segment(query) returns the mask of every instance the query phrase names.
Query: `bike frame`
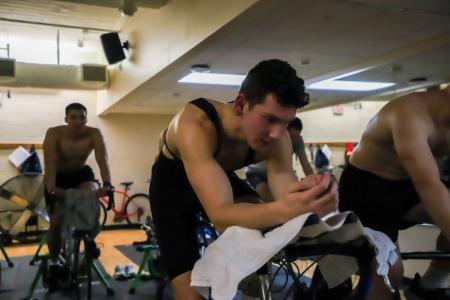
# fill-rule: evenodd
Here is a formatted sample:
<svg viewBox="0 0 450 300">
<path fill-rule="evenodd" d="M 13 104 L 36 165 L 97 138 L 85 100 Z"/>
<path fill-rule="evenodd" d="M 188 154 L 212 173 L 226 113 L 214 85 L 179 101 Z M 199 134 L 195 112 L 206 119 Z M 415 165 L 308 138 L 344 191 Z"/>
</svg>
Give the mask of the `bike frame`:
<svg viewBox="0 0 450 300">
<path fill-rule="evenodd" d="M 112 210 L 115 215 L 125 215 L 125 208 L 126 200 L 130 198 L 128 194 L 128 191 L 115 190 L 114 193 L 116 193 L 122 195 L 121 198 L 120 210 L 116 209 L 113 205 Z M 108 200 L 106 197 L 102 196 L 103 197 L 99 197 L 100 201 L 104 203 L 103 204 L 107 206 L 108 204 Z"/>
<path fill-rule="evenodd" d="M 114 193 L 120 194 L 121 201 L 120 205 L 120 209 L 117 209 L 113 206 L 111 209 L 114 214 L 114 217 L 128 217 L 133 216 L 138 214 L 138 212 L 128 213 L 125 211 L 125 207 L 127 202 L 133 195 L 129 195 L 128 193 L 129 189 L 125 189 L 124 191 L 120 190 L 114 190 Z M 107 208 L 108 204 L 108 199 L 104 196 L 98 198 Z"/>
</svg>

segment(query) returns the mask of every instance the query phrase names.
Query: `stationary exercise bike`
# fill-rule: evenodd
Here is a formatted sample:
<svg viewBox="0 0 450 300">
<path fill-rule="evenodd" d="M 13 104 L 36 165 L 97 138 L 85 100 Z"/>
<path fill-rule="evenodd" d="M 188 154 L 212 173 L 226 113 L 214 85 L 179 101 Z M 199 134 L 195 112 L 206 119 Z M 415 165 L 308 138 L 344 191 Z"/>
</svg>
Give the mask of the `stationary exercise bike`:
<svg viewBox="0 0 450 300">
<path fill-rule="evenodd" d="M 94 270 L 102 284 L 105 288 L 108 296 L 114 295 L 114 291 L 107 281 L 105 276 L 97 265 L 96 260 L 100 255 L 100 251 L 95 244 L 94 237 L 98 232 L 99 227 L 87 229 L 85 228 L 78 228 L 70 223 L 66 225 L 62 251 L 60 257 L 63 267 L 63 271 L 57 282 L 53 282 L 49 276 L 48 271 L 48 255 L 39 256 L 40 246 L 30 265 L 37 261 L 41 262 L 39 269 L 25 298 L 23 299 L 32 299 L 32 295 L 36 287 L 38 280 L 42 277 L 44 286 L 51 292 L 57 289 L 75 289 L 78 300 L 79 297 L 79 287 L 82 282 L 86 282 L 86 299 L 92 300 L 92 269 Z M 98 222 L 98 215 L 95 213 L 91 215 L 91 223 Z M 109 207 L 114 201 L 111 190 Z M 46 241 L 46 236 L 41 242 L 41 247 Z M 82 241 L 84 246 L 84 252 L 80 248 Z M 84 267 L 85 274 L 81 272 Z M 84 192 L 87 193 L 95 193 L 93 192 Z"/>
</svg>

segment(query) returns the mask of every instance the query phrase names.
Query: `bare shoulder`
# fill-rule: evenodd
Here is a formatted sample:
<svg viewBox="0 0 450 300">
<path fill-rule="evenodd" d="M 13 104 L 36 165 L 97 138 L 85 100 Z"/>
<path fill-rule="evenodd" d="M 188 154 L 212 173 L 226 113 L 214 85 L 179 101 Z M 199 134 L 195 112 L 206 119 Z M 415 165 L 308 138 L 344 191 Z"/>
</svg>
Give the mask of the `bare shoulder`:
<svg viewBox="0 0 450 300">
<path fill-rule="evenodd" d="M 192 127 L 196 127 L 201 128 L 207 131 L 215 131 L 214 125 L 204 111 L 198 107 L 192 104 L 188 103 L 184 107 L 177 117 L 178 117 L 178 126 L 185 127 L 185 126 Z M 222 104 L 212 100 L 206 100 L 213 105 L 217 112 L 219 113 L 220 109 L 221 109 L 220 104 Z"/>
<path fill-rule="evenodd" d="M 174 121 L 170 125 L 166 140 L 169 144 L 173 143 L 177 146 L 172 148 L 176 151 L 182 148 L 186 151 L 186 149 L 197 149 L 194 151 L 205 151 L 208 153 L 213 153 L 217 144 L 217 140 L 218 138 L 215 126 L 203 110 L 192 104 L 186 104 L 179 114 L 175 116 Z M 211 103 L 216 107 L 215 104 Z"/>
<path fill-rule="evenodd" d="M 399 139 L 411 139 L 412 137 L 426 139 L 434 132 L 434 123 L 428 109 L 427 96 L 425 93 L 413 93 L 393 101 L 392 109 L 387 114 L 390 126 L 391 126 L 392 130 L 398 132 L 395 136 Z"/>
<path fill-rule="evenodd" d="M 63 134 L 66 127 L 66 125 L 61 125 L 59 126 L 51 127 L 47 129 L 46 136 L 49 137 L 55 138 L 61 136 Z"/>
<path fill-rule="evenodd" d="M 98 128 L 94 127 L 86 126 L 88 134 L 91 136 L 95 137 L 102 136 L 101 130 Z"/>
<path fill-rule="evenodd" d="M 427 115 L 426 100 L 421 93 L 414 93 L 401 97 L 390 102 L 380 111 L 379 116 L 383 118 L 386 118 L 392 122 L 397 123 L 403 123 L 404 125 L 411 124 L 417 125 L 423 123 L 427 121 Z M 408 122 L 404 121 L 408 120 Z"/>
</svg>

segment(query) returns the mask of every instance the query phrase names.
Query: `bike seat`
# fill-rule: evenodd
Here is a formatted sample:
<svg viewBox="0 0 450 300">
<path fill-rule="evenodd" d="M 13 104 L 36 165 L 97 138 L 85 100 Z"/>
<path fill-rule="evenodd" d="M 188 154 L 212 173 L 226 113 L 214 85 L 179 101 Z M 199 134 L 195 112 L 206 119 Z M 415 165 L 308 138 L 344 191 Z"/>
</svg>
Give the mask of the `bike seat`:
<svg viewBox="0 0 450 300">
<path fill-rule="evenodd" d="M 133 181 L 129 181 L 131 182 L 121 182 L 120 184 L 126 187 L 128 187 L 132 185 L 133 183 Z"/>
</svg>

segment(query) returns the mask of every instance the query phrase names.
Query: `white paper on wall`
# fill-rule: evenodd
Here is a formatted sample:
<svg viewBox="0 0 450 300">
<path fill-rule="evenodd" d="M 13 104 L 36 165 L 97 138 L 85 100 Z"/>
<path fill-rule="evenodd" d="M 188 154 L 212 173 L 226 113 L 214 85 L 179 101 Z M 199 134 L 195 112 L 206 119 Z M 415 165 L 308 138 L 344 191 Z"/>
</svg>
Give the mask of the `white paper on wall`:
<svg viewBox="0 0 450 300">
<path fill-rule="evenodd" d="M 11 163 L 17 168 L 18 167 L 27 159 L 32 155 L 24 148 L 25 147 L 20 146 L 10 154 L 8 158 Z"/>
<path fill-rule="evenodd" d="M 331 160 L 332 153 L 329 147 L 325 144 L 322 148 L 322 151 L 329 161 Z"/>
</svg>

